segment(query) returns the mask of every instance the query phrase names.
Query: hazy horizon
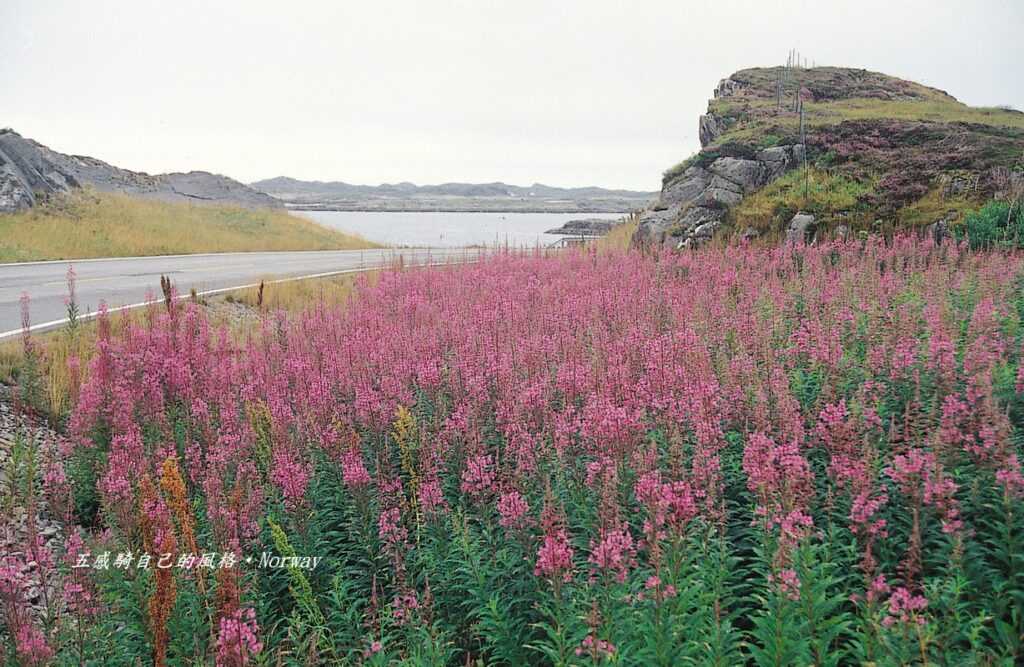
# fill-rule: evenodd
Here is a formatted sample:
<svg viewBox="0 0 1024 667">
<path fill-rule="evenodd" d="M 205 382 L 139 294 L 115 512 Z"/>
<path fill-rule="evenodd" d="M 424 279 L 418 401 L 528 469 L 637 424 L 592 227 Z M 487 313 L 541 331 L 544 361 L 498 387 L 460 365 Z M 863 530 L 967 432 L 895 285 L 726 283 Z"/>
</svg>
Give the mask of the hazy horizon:
<svg viewBox="0 0 1024 667">
<path fill-rule="evenodd" d="M 368 6 L 321 2 L 228 1 L 215 3 L 102 0 L 87 4 L 60 0 L 7 0 L 0 9 L 0 88 L 3 92 L 0 123 L 59 151 L 93 156 L 121 167 L 153 173 L 198 170 L 221 173 L 247 183 L 280 176 L 371 185 L 409 181 L 419 185 L 458 182 L 658 190 L 662 171 L 697 150 L 697 120 L 719 79 L 743 67 L 781 65 L 791 47 L 819 65 L 863 67 L 937 87 L 974 106 L 1010 105 L 1024 109 L 1022 3 L 996 0 L 963 6 L 955 2 L 813 2 L 623 3 L 602 1 L 561 3 L 381 2 Z"/>
</svg>

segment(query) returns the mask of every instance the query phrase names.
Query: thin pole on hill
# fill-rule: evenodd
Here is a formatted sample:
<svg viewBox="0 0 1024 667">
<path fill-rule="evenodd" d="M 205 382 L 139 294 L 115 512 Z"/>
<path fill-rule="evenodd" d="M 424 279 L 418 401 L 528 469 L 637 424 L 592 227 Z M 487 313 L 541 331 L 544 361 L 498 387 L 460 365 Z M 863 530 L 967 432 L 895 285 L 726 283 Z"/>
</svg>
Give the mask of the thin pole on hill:
<svg viewBox="0 0 1024 667">
<path fill-rule="evenodd" d="M 806 207 L 809 188 L 809 176 L 807 162 L 807 152 L 805 126 L 805 117 L 802 100 L 799 101 L 800 125 L 800 138 L 802 147 L 803 159 L 804 181 L 804 202 Z M 799 98 L 799 90 L 798 95 Z"/>
</svg>

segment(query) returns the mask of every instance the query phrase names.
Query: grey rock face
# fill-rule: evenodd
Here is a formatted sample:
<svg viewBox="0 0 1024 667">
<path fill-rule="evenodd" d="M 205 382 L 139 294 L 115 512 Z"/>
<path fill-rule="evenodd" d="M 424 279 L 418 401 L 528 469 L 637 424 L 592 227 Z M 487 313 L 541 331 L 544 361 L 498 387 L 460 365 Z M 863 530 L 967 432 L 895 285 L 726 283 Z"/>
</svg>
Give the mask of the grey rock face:
<svg viewBox="0 0 1024 667">
<path fill-rule="evenodd" d="M 64 193 L 87 185 L 103 192 L 116 192 L 171 201 L 197 201 L 255 207 L 282 207 L 278 200 L 227 177 L 203 172 L 178 173 L 154 175 L 122 169 L 91 157 L 66 155 L 52 150 L 11 130 L 0 130 L 0 211 L 13 212 L 34 205 L 39 199 L 57 193 Z"/>
<path fill-rule="evenodd" d="M 633 240 L 633 244 L 646 244 L 661 245 L 667 241 L 668 234 L 674 223 L 676 211 L 665 209 L 659 210 L 649 209 L 641 213 L 637 233 Z"/>
<path fill-rule="evenodd" d="M 804 154 L 803 145 L 798 144 L 791 146 L 778 146 L 761 150 L 757 155 L 757 159 L 765 169 L 765 182 L 769 182 L 777 178 L 789 170 L 798 166 L 803 162 Z"/>
<path fill-rule="evenodd" d="M 35 204 L 35 199 L 31 190 L 25 186 L 12 165 L 4 164 L 0 168 L 0 212 L 15 212 L 29 208 Z"/>
<path fill-rule="evenodd" d="M 702 167 L 693 166 L 688 169 L 678 178 L 667 184 L 663 189 L 659 202 L 663 209 L 695 201 L 705 190 L 711 182 L 712 175 Z"/>
<path fill-rule="evenodd" d="M 738 186 L 744 194 L 752 192 L 762 186 L 765 181 L 765 167 L 759 160 L 751 160 L 729 157 L 724 157 L 716 159 L 709 168 L 712 173 Z"/>
<path fill-rule="evenodd" d="M 755 159 L 731 157 L 718 157 L 705 167 L 693 165 L 664 186 L 659 200 L 641 216 L 636 238 L 637 243 L 671 244 L 678 247 L 690 247 L 708 240 L 723 224 L 729 208 L 739 203 L 743 197 L 757 190 L 799 164 L 803 157 L 803 145 L 790 145 L 765 149 L 757 153 Z"/>
<path fill-rule="evenodd" d="M 698 200 L 699 204 L 712 207 L 729 207 L 739 203 L 742 199 L 744 192 L 742 186 L 719 175 L 714 175 L 710 184 Z"/>
<path fill-rule="evenodd" d="M 791 220 L 787 229 L 786 242 L 792 244 L 804 244 L 812 241 L 815 228 L 815 217 L 809 214 L 797 213 Z"/>
<path fill-rule="evenodd" d="M 699 138 L 702 148 L 706 147 L 717 139 L 725 130 L 725 124 L 723 120 L 714 114 L 708 114 L 700 115 L 698 131 Z"/>
<path fill-rule="evenodd" d="M 743 84 L 730 78 L 720 80 L 713 93 L 715 98 L 727 97 L 735 94 L 741 90 L 743 86 Z"/>
<path fill-rule="evenodd" d="M 713 113 L 709 113 L 700 116 L 698 123 L 698 135 L 702 148 L 706 147 L 715 141 L 727 128 L 724 119 Z M 720 81 L 714 92 L 714 98 L 728 97 L 736 94 L 743 88 L 743 84 L 728 78 Z"/>
<path fill-rule="evenodd" d="M 956 197 L 967 193 L 975 189 L 977 185 L 977 179 L 968 175 L 955 175 L 947 180 L 943 188 L 943 195 L 946 197 Z"/>
</svg>

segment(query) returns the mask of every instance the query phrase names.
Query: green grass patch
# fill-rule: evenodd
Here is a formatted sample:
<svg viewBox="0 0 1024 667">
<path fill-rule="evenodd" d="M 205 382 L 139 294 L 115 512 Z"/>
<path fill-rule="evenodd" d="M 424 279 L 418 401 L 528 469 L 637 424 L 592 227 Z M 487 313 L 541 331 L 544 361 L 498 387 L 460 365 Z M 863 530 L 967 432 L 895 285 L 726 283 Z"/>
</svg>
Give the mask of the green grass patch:
<svg viewBox="0 0 1024 667">
<path fill-rule="evenodd" d="M 857 181 L 832 171 L 809 167 L 810 168 L 791 171 L 755 193 L 744 198 L 730 213 L 734 228 L 740 231 L 750 227 L 761 232 L 777 231 L 782 229 L 796 213 L 801 211 L 815 215 L 819 223 L 827 226 L 843 221 L 853 227 L 864 222 L 867 211 L 862 201 L 874 191 L 875 182 Z"/>
</svg>

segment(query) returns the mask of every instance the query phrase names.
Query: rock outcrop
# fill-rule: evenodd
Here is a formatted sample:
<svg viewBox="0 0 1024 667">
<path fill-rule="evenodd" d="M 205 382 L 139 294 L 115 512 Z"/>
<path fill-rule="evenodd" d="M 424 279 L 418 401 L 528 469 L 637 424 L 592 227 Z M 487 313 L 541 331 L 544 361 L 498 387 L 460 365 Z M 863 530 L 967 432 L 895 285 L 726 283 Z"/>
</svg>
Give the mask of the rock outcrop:
<svg viewBox="0 0 1024 667">
<path fill-rule="evenodd" d="M 665 183 L 661 195 L 656 203 L 641 215 L 636 240 L 641 243 L 670 244 L 676 247 L 688 247 L 710 239 L 721 226 L 729 208 L 739 203 L 743 197 L 757 190 L 802 162 L 804 146 L 797 144 L 768 148 L 758 151 L 751 157 L 719 156 L 709 153 L 698 154 L 698 159 L 678 176 Z"/>
<path fill-rule="evenodd" d="M 719 82 L 697 126 L 701 148 L 696 155 L 665 173 L 659 199 L 642 214 L 635 242 L 689 247 L 709 238 L 726 223 L 738 225 L 731 233 L 741 238 L 799 238 L 806 242 L 910 225 L 941 239 L 958 220 L 951 213 L 962 215 L 992 199 L 1016 199 L 1024 189 L 1024 114 L 1009 108 L 970 108 L 944 91 L 876 72 L 842 67 L 784 67 L 741 69 Z M 805 187 L 802 196 L 793 196 L 792 183 L 782 182 L 773 187 L 753 206 L 730 211 L 750 194 L 805 163 L 809 168 L 807 182 L 816 183 L 819 189 Z M 813 224 L 803 230 L 790 228 L 797 211 L 815 216 Z"/>
<path fill-rule="evenodd" d="M 726 131 L 728 124 L 727 119 L 714 113 L 709 109 L 708 113 L 700 116 L 698 124 L 698 134 L 702 148 L 706 147 L 711 144 Z M 713 92 L 714 100 L 733 96 L 742 90 L 744 84 L 731 78 L 727 78 L 720 81 Z"/>
<path fill-rule="evenodd" d="M 33 206 L 40 200 L 57 193 L 67 193 L 77 188 L 88 186 L 102 192 L 116 192 L 171 201 L 205 202 L 253 207 L 278 207 L 282 205 L 278 200 L 227 177 L 200 171 L 154 175 L 122 169 L 91 157 L 66 155 L 52 150 L 9 129 L 0 130 L 0 212 L 16 212 Z"/>
<path fill-rule="evenodd" d="M 586 219 L 572 220 L 568 221 L 558 228 L 548 230 L 544 233 L 555 235 L 588 236 L 602 236 L 608 233 L 615 225 L 619 224 L 619 220 L 611 220 L 600 218 L 588 218 Z"/>
</svg>

